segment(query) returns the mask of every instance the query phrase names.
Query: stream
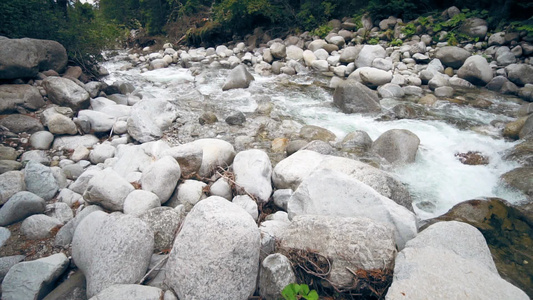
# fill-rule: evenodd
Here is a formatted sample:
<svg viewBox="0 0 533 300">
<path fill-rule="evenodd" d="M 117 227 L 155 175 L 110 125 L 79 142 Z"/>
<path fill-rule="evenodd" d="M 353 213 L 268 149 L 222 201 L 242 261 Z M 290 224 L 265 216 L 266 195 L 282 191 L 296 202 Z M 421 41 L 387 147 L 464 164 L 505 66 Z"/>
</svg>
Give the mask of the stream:
<svg viewBox="0 0 533 300">
<path fill-rule="evenodd" d="M 173 64 L 167 68 L 144 72 L 139 67 L 127 68 L 126 53 L 122 52 L 102 65 L 111 73 L 103 79 L 109 84 L 118 81 L 131 82 L 143 96 L 143 100 L 152 97 L 168 100 L 176 104 L 180 110 L 177 129 L 180 133 L 180 142 L 186 142 L 199 138 L 212 137 L 230 139 L 252 129 L 240 130 L 228 127 L 199 129 L 198 118 L 206 109 L 219 115 L 219 123 L 224 122 L 220 117 L 237 110 L 247 114 L 247 122 L 254 124 L 252 113 L 265 101 L 272 104 L 271 117 L 282 120 L 284 125 L 296 123 L 320 126 L 336 133 L 338 143 L 349 133 L 355 130 L 364 130 L 374 140 L 389 129 L 408 129 L 420 138 L 420 144 L 415 163 L 407 166 L 391 169 L 408 187 L 413 197 L 415 213 L 422 219 L 432 218 L 444 213 L 457 203 L 479 197 L 499 197 L 516 204 L 526 199 L 523 195 L 503 187 L 499 179 L 502 174 L 517 167 L 518 163 L 502 160 L 502 154 L 516 143 L 507 141 L 501 135 L 501 124 L 514 120 L 513 113 L 520 106 L 501 95 L 482 89 L 466 91 L 458 99 L 465 100 L 481 97 L 494 103 L 487 109 L 478 109 L 471 106 L 440 100 L 431 108 L 424 107 L 426 114 L 423 118 L 381 121 L 374 116 L 358 114 L 345 114 L 333 105 L 333 90 L 327 87 L 330 78 L 311 74 L 261 76 L 248 68 L 255 79 L 248 89 L 236 89 L 222 92 L 221 88 L 230 70 L 204 66 L 200 68 L 187 69 Z M 487 165 L 464 165 L 454 155 L 475 150 L 490 159 Z M 406 100 L 382 99 L 382 107 L 386 110 Z M 270 143 L 262 143 L 262 148 L 270 147 Z"/>
</svg>

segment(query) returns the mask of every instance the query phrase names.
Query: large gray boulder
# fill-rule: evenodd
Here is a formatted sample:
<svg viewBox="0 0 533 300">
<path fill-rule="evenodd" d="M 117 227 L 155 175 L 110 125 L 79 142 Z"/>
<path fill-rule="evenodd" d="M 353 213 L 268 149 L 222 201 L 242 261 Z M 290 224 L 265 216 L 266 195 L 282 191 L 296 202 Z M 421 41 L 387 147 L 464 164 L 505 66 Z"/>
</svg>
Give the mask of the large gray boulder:
<svg viewBox="0 0 533 300">
<path fill-rule="evenodd" d="M 445 66 L 450 67 L 457 69 L 461 67 L 467 58 L 471 56 L 470 52 L 462 48 L 454 46 L 445 46 L 437 50 L 435 55 L 437 59 L 439 59 Z"/>
<path fill-rule="evenodd" d="M 482 39 L 486 36 L 488 28 L 487 21 L 484 20 L 479 18 L 470 18 L 465 20 L 459 28 L 459 32 L 460 32 L 469 36 L 473 38 L 477 38 Z"/>
<path fill-rule="evenodd" d="M 66 136 L 56 137 L 52 145 L 52 149 L 58 149 L 60 148 L 64 150 L 75 150 L 77 147 L 82 146 L 88 148 L 92 148 L 95 144 L 99 142 L 99 140 L 96 136 L 89 134 L 81 136 Z"/>
<path fill-rule="evenodd" d="M 32 261 L 24 262 L 19 263 L 10 268 L 2 283 L 2 299 L 9 300 L 34 299 L 42 299 L 53 289 L 55 282 L 63 273 L 67 268 L 69 264 L 69 260 L 64 253 L 60 253 Z"/>
<path fill-rule="evenodd" d="M 56 180 L 50 167 L 45 166 L 40 163 L 33 161 L 29 161 L 26 166 L 24 170 L 24 177 L 27 191 L 31 192 L 42 198 L 47 201 L 52 199 L 58 191 L 59 186 Z"/>
<path fill-rule="evenodd" d="M 128 194 L 134 190 L 134 187 L 126 180 L 111 168 L 107 168 L 101 172 L 99 172 L 92 177 L 88 182 L 87 187 L 83 195 L 84 198 L 88 203 L 100 205 L 105 208 L 112 211 L 123 211 L 124 201 Z"/>
<path fill-rule="evenodd" d="M 153 233 L 145 223 L 139 219 L 128 215 L 116 214 L 111 215 L 97 210 L 85 217 L 77 227 L 72 242 L 72 257 L 76 265 L 84 274 L 87 280 L 87 297 L 89 298 L 99 293 L 113 284 L 120 284 L 137 283 L 145 274 L 153 252 L 154 240 Z"/>
<path fill-rule="evenodd" d="M 81 110 L 78 114 L 77 122 L 81 122 L 78 120 L 82 120 L 90 125 L 90 132 L 109 132 L 113 127 L 113 126 L 117 120 L 117 118 L 102 112 L 93 110 Z"/>
<path fill-rule="evenodd" d="M 181 171 L 183 176 L 190 176 L 196 173 L 200 169 L 202 162 L 203 151 L 201 147 L 194 145 L 190 143 L 186 143 L 169 149 L 165 151 L 161 154 L 162 156 L 169 155 L 177 161 L 180 166 Z"/>
<path fill-rule="evenodd" d="M 524 86 L 526 84 L 533 84 L 533 66 L 525 64 L 512 64 L 505 67 L 509 80 L 516 84 L 520 86 Z"/>
<path fill-rule="evenodd" d="M 129 214 L 134 216 L 138 216 L 143 213 L 153 208 L 161 207 L 161 202 L 158 196 L 151 192 L 143 190 L 134 190 L 128 194 L 124 201 L 124 206 L 123 211 L 125 214 Z"/>
<path fill-rule="evenodd" d="M 188 179 L 179 184 L 171 199 L 167 202 L 167 206 L 176 207 L 181 204 L 187 212 L 191 210 L 194 205 L 207 197 L 204 190 L 207 184 L 201 181 Z"/>
<path fill-rule="evenodd" d="M 29 78 L 35 77 L 39 71 L 43 71 L 52 69 L 58 72 L 62 72 L 66 66 L 68 58 L 65 48 L 57 42 L 49 40 L 42 40 L 25 38 L 21 39 L 6 39 L 4 38 L 0 44 L 0 79 L 6 79 Z"/>
<path fill-rule="evenodd" d="M 278 249 L 282 251 L 299 250 L 306 252 L 310 250 L 328 258 L 331 264 L 331 269 L 327 277 L 329 282 L 339 288 L 352 288 L 354 277 L 350 270 L 354 272 L 361 270 L 389 270 L 393 268 L 396 249 L 392 229 L 385 225 L 363 217 L 340 217 L 309 215 L 302 215 L 294 218 L 288 227 L 283 233 Z"/>
<path fill-rule="evenodd" d="M 5 113 L 17 111 L 17 108 L 21 107 L 27 109 L 32 110 L 36 110 L 44 106 L 45 104 L 44 100 L 39 91 L 36 87 L 30 85 L 20 84 L 6 84 L 4 85 L 0 85 L 0 113 Z"/>
<path fill-rule="evenodd" d="M 417 151 L 420 143 L 420 139 L 415 134 L 408 130 L 402 129 L 393 129 L 385 132 L 377 139 L 372 143 L 371 151 L 386 159 L 390 164 L 401 165 L 412 163 L 415 161 Z"/>
<path fill-rule="evenodd" d="M 15 255 L 13 256 L 8 256 L 0 257 L 0 282 L 2 282 L 11 267 L 12 267 L 18 263 L 25 259 L 26 256 L 22 255 Z"/>
<path fill-rule="evenodd" d="M 254 79 L 253 75 L 251 75 L 243 64 L 240 64 L 231 71 L 228 76 L 227 80 L 222 88 L 223 91 L 239 88 L 248 88 L 250 84 Z"/>
<path fill-rule="evenodd" d="M 170 198 L 176 187 L 181 176 L 181 172 L 180 167 L 176 160 L 170 156 L 164 156 L 146 168 L 143 173 L 141 180 L 142 189 L 148 191 L 152 192 L 158 196 L 161 203 L 167 202 Z"/>
<path fill-rule="evenodd" d="M 377 87 L 391 82 L 393 77 L 392 72 L 379 69 L 371 67 L 361 67 L 352 73 L 347 79 L 354 79 L 370 87 Z"/>
<path fill-rule="evenodd" d="M 286 51 L 286 46 L 283 44 L 278 42 L 274 42 L 270 47 L 270 51 L 273 57 L 278 59 L 282 59 L 286 57 L 287 56 Z"/>
<path fill-rule="evenodd" d="M 355 64 L 357 68 L 366 67 L 371 67 L 374 60 L 374 59 L 379 58 L 384 58 L 388 55 L 386 55 L 386 51 L 382 46 L 378 45 L 364 45 L 360 52 L 359 53 L 355 61 Z"/>
<path fill-rule="evenodd" d="M 183 226 L 175 241 L 166 266 L 166 282 L 177 294 L 179 298 L 184 300 L 191 299 L 247 299 L 254 293 L 255 289 L 259 266 L 260 240 L 260 232 L 251 216 L 242 208 L 220 197 L 209 197 L 196 205 L 187 216 Z"/>
<path fill-rule="evenodd" d="M 31 215 L 36 214 L 44 213 L 45 209 L 45 201 L 40 197 L 32 193 L 25 191 L 21 191 L 12 196 L 0 209 L 0 226 L 6 226 L 11 224 L 22 220 Z"/>
<path fill-rule="evenodd" d="M 475 55 L 466 59 L 462 67 L 459 69 L 457 74 L 459 78 L 467 80 L 473 84 L 483 86 L 487 84 L 492 80 L 493 76 L 492 70 L 488 62 L 483 56 L 479 55 Z"/>
<path fill-rule="evenodd" d="M 21 232 L 26 238 L 35 240 L 39 239 L 43 239 L 52 236 L 52 231 L 57 229 L 63 225 L 58 219 L 42 214 L 37 214 L 27 217 L 22 223 L 20 228 Z"/>
<path fill-rule="evenodd" d="M 305 150 L 301 150 L 278 163 L 273 170 L 272 177 L 274 185 L 277 189 L 284 189 L 289 188 L 296 190 L 302 181 L 311 174 L 314 170 L 321 169 L 328 169 L 338 171 L 364 183 L 376 190 L 375 191 L 412 211 L 412 205 L 410 195 L 406 188 L 395 176 L 364 163 L 354 160 L 342 157 L 323 155 L 313 151 Z"/>
<path fill-rule="evenodd" d="M 171 207 L 158 207 L 148 210 L 148 211 L 137 216 L 140 219 L 146 223 L 152 231 L 154 235 L 154 251 L 163 251 L 172 248 L 172 244 L 178 230 L 184 219 L 184 215 Z"/>
<path fill-rule="evenodd" d="M 132 106 L 131 115 L 127 121 L 127 131 L 134 139 L 142 143 L 144 143 L 160 139 L 163 135 L 163 131 L 169 128 L 172 123 L 178 116 L 176 107 L 169 102 L 159 99 L 143 99 Z"/>
<path fill-rule="evenodd" d="M 345 113 L 377 113 L 381 112 L 381 107 L 379 103 L 379 99 L 375 92 L 364 85 L 354 80 L 346 80 L 339 84 L 335 90 L 333 98 L 333 103 Z"/>
<path fill-rule="evenodd" d="M 289 220 L 299 215 L 323 215 L 335 217 L 366 217 L 393 228 L 396 243 L 399 249 L 403 249 L 406 242 L 416 236 L 417 226 L 415 215 L 404 207 L 381 195 L 367 185 L 345 174 L 336 171 L 325 169 L 318 169 L 306 178 L 302 182 L 290 198 L 288 204 Z"/>
<path fill-rule="evenodd" d="M 6 127 L 10 132 L 17 133 L 22 133 L 24 132 L 29 133 L 33 133 L 44 130 L 44 127 L 38 119 L 31 117 L 27 115 L 17 114 L 12 114 L 0 119 L 0 126 Z"/>
<path fill-rule="evenodd" d="M 268 256 L 262 261 L 260 271 L 259 283 L 258 290 L 261 297 L 267 300 L 277 300 L 282 298 L 281 292 L 288 284 L 297 282 L 290 260 L 285 256 L 279 253 L 275 253 Z"/>
<path fill-rule="evenodd" d="M 492 258 L 482 234 L 470 225 L 458 222 L 442 222 L 430 226 L 416 238 L 408 242 L 405 248 L 397 256 L 394 271 L 393 283 L 389 289 L 385 299 L 391 300 L 398 299 L 462 299 L 466 297 L 470 299 L 530 299 L 525 293 L 500 277 L 495 268 Z"/>
<path fill-rule="evenodd" d="M 346 64 L 354 62 L 357 58 L 363 47 L 361 46 L 348 46 L 342 50 L 339 61 Z"/>
<path fill-rule="evenodd" d="M 0 175 L 0 205 L 4 204 L 15 194 L 26 189 L 23 172 L 19 171 L 8 171 Z"/>
<path fill-rule="evenodd" d="M 118 300 L 137 300 L 158 299 L 166 299 L 166 297 L 164 298 L 165 292 L 161 289 L 156 287 L 139 285 L 137 284 L 116 284 L 110 286 L 99 293 L 93 297 L 90 298 L 90 300 L 111 300 L 109 299 Z"/>
<path fill-rule="evenodd" d="M 57 77 L 51 76 L 42 81 L 42 85 L 46 91 L 48 95 L 49 100 L 53 103 L 57 104 L 61 106 L 66 106 L 71 108 L 74 110 L 78 110 L 86 108 L 90 105 L 90 96 L 88 92 L 78 85 L 71 80 L 66 78 Z"/>
<path fill-rule="evenodd" d="M 235 156 L 233 163 L 233 168 L 235 176 L 235 180 L 237 185 L 242 188 L 248 193 L 255 197 L 262 202 L 267 202 L 272 192 L 271 179 L 272 168 L 270 160 L 268 156 L 264 151 L 253 149 L 240 152 Z"/>
<path fill-rule="evenodd" d="M 219 167 L 226 167 L 232 164 L 233 160 L 235 156 L 235 151 L 233 145 L 223 140 L 217 139 L 200 139 L 190 143 L 193 147 L 197 147 L 202 149 L 202 162 L 199 170 L 198 171 L 198 175 L 205 177 L 209 176 Z"/>
</svg>

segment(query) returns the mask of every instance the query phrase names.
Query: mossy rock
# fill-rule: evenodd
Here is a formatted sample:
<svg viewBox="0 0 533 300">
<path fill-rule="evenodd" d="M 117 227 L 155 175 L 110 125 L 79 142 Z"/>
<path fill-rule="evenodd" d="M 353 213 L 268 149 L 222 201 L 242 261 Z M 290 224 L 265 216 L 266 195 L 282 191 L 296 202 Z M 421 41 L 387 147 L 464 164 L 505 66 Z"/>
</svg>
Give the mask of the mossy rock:
<svg viewBox="0 0 533 300">
<path fill-rule="evenodd" d="M 496 265 L 501 277 L 520 288 L 533 298 L 533 251 L 533 211 L 531 203 L 522 207 L 513 205 L 502 199 L 494 198 L 470 200 L 457 204 L 444 215 L 430 220 L 422 227 L 421 231 L 432 224 L 442 221 L 462 221 L 478 228 L 484 235 Z"/>
</svg>

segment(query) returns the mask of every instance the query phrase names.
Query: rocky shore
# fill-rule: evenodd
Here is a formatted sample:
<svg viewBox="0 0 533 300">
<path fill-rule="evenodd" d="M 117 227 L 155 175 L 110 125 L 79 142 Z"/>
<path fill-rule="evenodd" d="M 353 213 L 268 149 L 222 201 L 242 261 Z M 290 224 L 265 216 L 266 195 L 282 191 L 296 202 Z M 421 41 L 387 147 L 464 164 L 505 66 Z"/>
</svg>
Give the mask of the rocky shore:
<svg viewBox="0 0 533 300">
<path fill-rule="evenodd" d="M 506 138 L 520 141 L 505 157 L 521 165 L 500 178 L 530 201 L 518 207 L 501 199 L 475 199 L 458 204 L 443 216 L 422 222 L 414 212 L 412 198 L 402 179 L 388 171 L 415 162 L 422 140 L 408 129 L 390 129 L 373 141 L 365 131 L 354 131 L 342 139 L 324 128 L 299 123 L 271 115 L 272 105 L 265 99 L 252 115 L 230 110 L 223 122 L 218 120 L 217 111 L 203 109 L 200 94 L 176 94 L 171 102 L 143 90 L 135 82 L 117 81 L 111 84 L 88 80 L 79 67 L 67 67 L 66 49 L 54 41 L 0 38 L 0 234 L 0 275 L 2 299 L 247 299 L 259 295 L 263 299 L 280 299 L 283 287 L 300 280 L 324 294 L 344 299 L 353 293 L 365 298 L 408 299 L 528 299 L 533 295 L 531 263 L 533 178 L 532 174 L 533 100 L 533 38 L 522 32 L 487 33 L 487 23 L 478 17 L 464 22 L 461 29 L 476 41 L 450 47 L 441 32 L 432 32 L 413 20 L 417 34 L 406 36 L 403 21 L 392 17 L 384 20 L 331 20 L 332 31 L 323 39 L 306 33 L 273 39 L 259 29 L 243 40 L 209 48 L 186 48 L 165 44 L 161 50 L 146 48 L 117 58 L 123 60 L 122 71 L 136 68 L 144 72 L 176 65 L 189 69 L 196 85 L 211 80 L 201 72 L 206 69 L 230 69 L 220 92 L 247 90 L 255 79 L 253 74 L 284 76 L 311 74 L 327 77 L 327 87 L 333 90 L 332 104 L 346 114 L 367 114 L 383 121 L 427 117 L 419 112 L 441 100 L 482 109 L 494 104 L 483 97 L 490 90 L 516 106 L 513 122 L 492 124 Z M 462 163 L 474 165 L 488 163 L 481 153 L 457 153 Z M 461 11 L 453 7 L 443 12 L 443 17 L 451 19 Z M 389 110 L 381 104 L 391 99 L 404 101 Z M 361 44 L 373 38 L 375 44 Z M 198 125 L 209 129 L 199 133 Z M 101 76 L 110 75 L 102 67 Z"/>
</svg>

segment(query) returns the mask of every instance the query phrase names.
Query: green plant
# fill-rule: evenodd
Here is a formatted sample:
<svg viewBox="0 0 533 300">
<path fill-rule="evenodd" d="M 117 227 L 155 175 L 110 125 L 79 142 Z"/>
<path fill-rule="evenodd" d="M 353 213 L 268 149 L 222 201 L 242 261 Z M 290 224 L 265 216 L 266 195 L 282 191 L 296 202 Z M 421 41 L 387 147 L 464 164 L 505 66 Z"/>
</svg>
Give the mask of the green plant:
<svg viewBox="0 0 533 300">
<path fill-rule="evenodd" d="M 299 299 L 314 300 L 318 300 L 319 298 L 317 292 L 314 290 L 310 290 L 307 284 L 301 284 L 291 283 L 284 288 L 282 292 L 282 296 L 283 296 L 285 300 L 295 300 Z"/>
<path fill-rule="evenodd" d="M 309 33 L 313 36 L 315 35 L 321 37 L 319 38 L 323 38 L 329 34 L 329 33 L 333 28 L 327 24 L 323 24 L 325 25 L 322 25 L 317 28 L 316 28 Z"/>
<path fill-rule="evenodd" d="M 414 23 L 409 23 L 402 29 L 402 33 L 404 33 L 405 34 L 407 38 L 413 36 L 416 32 L 416 27 Z"/>
<path fill-rule="evenodd" d="M 452 46 L 456 46 L 458 43 L 455 33 L 451 32 L 447 34 L 447 41 L 448 45 Z"/>
<path fill-rule="evenodd" d="M 390 41 L 390 46 L 401 46 L 403 45 L 403 41 L 400 39 L 397 39 L 393 40 L 391 43 Z"/>
<path fill-rule="evenodd" d="M 376 37 L 371 38 L 370 41 L 369 39 L 367 43 L 371 45 L 377 45 L 379 43 L 379 39 Z"/>
</svg>

